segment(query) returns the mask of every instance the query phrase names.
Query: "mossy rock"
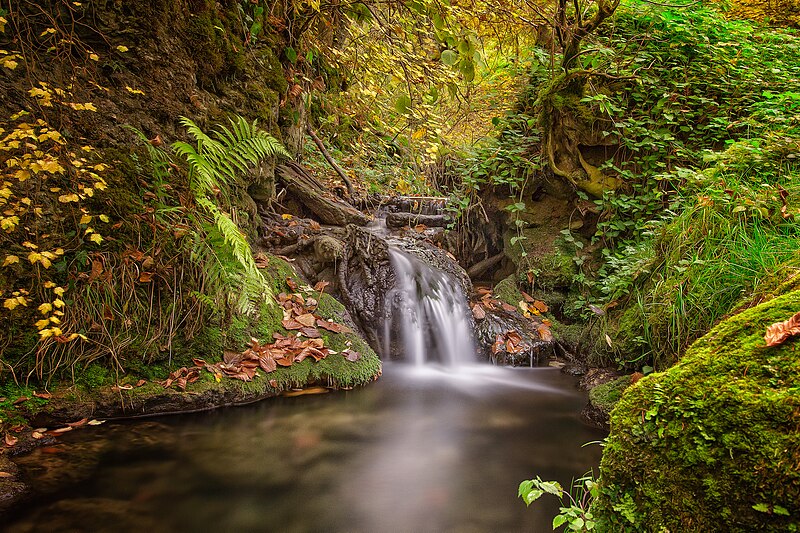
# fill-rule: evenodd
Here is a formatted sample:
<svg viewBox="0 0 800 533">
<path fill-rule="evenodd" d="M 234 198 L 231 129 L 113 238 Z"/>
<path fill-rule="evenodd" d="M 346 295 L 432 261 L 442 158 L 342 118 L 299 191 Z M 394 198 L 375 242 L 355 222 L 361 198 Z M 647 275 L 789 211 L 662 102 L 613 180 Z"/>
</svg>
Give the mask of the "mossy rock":
<svg viewBox="0 0 800 533">
<path fill-rule="evenodd" d="M 495 285 L 493 289 L 493 294 L 495 298 L 512 306 L 517 307 L 520 301 L 524 301 L 522 295 L 516 283 L 516 276 L 510 275 Z"/>
<path fill-rule="evenodd" d="M 551 228 L 536 227 L 523 229 L 518 232 L 516 230 L 508 231 L 504 236 L 504 252 L 516 266 L 518 279 L 527 281 L 527 273 L 532 272 L 534 279 L 533 285 L 534 289 L 550 291 L 569 288 L 577 272 L 577 268 L 573 259 L 574 251 L 560 238 L 560 234 L 554 234 Z"/>
<path fill-rule="evenodd" d="M 606 413 L 610 413 L 621 397 L 625 389 L 631 385 L 631 375 L 624 375 L 610 381 L 597 386 L 590 390 L 589 395 L 589 400 L 594 407 Z"/>
<path fill-rule="evenodd" d="M 592 507 L 600 528 L 609 531 L 722 531 L 739 532 L 762 531 L 798 531 L 800 527 L 800 342 L 792 338 L 779 347 L 766 347 L 763 336 L 768 325 L 788 319 L 800 310 L 800 291 L 794 291 L 728 318 L 693 344 L 679 363 L 665 372 L 645 377 L 625 392 L 612 413 L 611 430 L 601 463 L 601 495 Z"/>
</svg>

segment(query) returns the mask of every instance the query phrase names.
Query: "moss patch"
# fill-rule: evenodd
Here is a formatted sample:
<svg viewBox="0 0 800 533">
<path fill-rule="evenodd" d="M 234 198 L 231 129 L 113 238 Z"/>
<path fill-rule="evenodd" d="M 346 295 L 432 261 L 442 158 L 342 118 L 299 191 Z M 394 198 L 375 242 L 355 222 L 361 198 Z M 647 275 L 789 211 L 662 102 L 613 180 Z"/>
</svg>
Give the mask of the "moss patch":
<svg viewBox="0 0 800 533">
<path fill-rule="evenodd" d="M 725 320 L 691 346 L 682 360 L 668 371 L 643 378 L 625 392 L 612 413 L 610 434 L 601 465 L 602 494 L 592 507 L 599 525 L 610 531 L 797 531 L 800 527 L 800 349 L 800 343 L 796 338 L 779 347 L 767 348 L 762 337 L 768 325 L 788 319 L 800 309 L 800 291 L 793 291 Z"/>
<path fill-rule="evenodd" d="M 520 301 L 524 301 L 522 295 L 516 284 L 516 277 L 512 274 L 496 284 L 493 289 L 493 293 L 495 298 L 512 306 L 517 307 Z"/>
<path fill-rule="evenodd" d="M 597 386 L 589 391 L 589 400 L 593 406 L 609 414 L 621 397 L 623 392 L 631 383 L 631 375 L 625 375 L 606 383 Z"/>
</svg>

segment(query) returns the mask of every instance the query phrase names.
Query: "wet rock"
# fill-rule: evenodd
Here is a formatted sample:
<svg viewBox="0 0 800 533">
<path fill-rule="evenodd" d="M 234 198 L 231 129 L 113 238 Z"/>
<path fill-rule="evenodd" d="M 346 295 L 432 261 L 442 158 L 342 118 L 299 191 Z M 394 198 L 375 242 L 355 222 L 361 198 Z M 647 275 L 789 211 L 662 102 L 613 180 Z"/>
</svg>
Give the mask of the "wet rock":
<svg viewBox="0 0 800 533">
<path fill-rule="evenodd" d="M 478 347 L 484 358 L 499 365 L 518 366 L 540 366 L 547 365 L 551 357 L 555 355 L 553 341 L 546 341 L 541 339 L 532 321 L 523 317 L 517 313 L 499 309 L 487 310 L 485 318 L 476 322 L 476 339 L 478 343 Z M 523 349 L 516 353 L 510 352 L 504 347 L 495 354 L 493 348 L 498 337 L 505 337 L 510 332 L 516 332 L 522 340 L 518 343 L 511 342 Z"/>
</svg>

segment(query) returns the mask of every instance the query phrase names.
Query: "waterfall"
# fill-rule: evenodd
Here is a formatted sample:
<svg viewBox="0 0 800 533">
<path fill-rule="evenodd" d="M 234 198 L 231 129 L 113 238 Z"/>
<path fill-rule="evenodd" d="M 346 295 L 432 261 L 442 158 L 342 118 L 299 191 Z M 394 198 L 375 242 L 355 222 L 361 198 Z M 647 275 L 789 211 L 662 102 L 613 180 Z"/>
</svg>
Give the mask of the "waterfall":
<svg viewBox="0 0 800 533">
<path fill-rule="evenodd" d="M 396 275 L 396 285 L 386 296 L 386 309 L 390 311 L 385 323 L 384 340 L 385 354 L 394 341 L 400 341 L 406 359 L 418 366 L 433 363 L 449 366 L 476 363 L 476 352 L 467 303 L 458 283 L 444 272 L 429 265 L 413 255 L 391 246 L 388 251 L 392 266 Z"/>
</svg>

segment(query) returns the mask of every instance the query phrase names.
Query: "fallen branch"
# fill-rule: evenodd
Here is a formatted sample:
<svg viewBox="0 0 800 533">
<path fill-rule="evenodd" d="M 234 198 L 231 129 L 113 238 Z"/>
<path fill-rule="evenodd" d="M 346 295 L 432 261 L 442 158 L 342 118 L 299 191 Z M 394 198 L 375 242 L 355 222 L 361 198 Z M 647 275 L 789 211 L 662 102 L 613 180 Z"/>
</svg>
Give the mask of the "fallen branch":
<svg viewBox="0 0 800 533">
<path fill-rule="evenodd" d="M 483 260 L 473 265 L 467 269 L 468 276 L 472 279 L 482 274 L 490 268 L 501 261 L 505 256 L 504 252 L 501 252 L 493 256 Z"/>
<path fill-rule="evenodd" d="M 352 183 L 346 173 L 328 151 L 325 147 L 321 139 L 317 135 L 310 125 L 307 126 L 308 133 L 326 160 L 342 179 L 346 185 L 350 198 L 355 198 L 354 189 Z"/>
</svg>

